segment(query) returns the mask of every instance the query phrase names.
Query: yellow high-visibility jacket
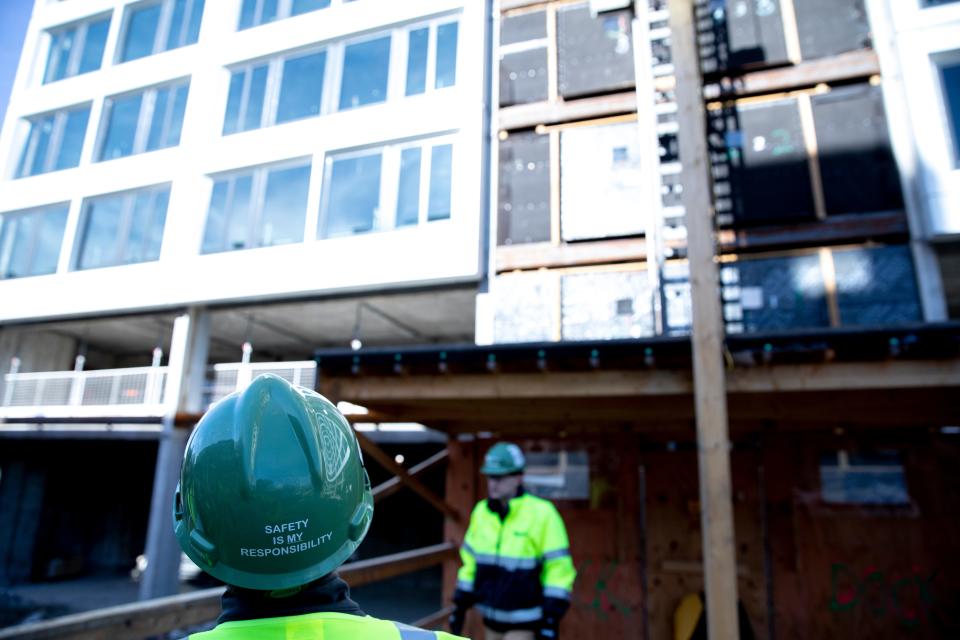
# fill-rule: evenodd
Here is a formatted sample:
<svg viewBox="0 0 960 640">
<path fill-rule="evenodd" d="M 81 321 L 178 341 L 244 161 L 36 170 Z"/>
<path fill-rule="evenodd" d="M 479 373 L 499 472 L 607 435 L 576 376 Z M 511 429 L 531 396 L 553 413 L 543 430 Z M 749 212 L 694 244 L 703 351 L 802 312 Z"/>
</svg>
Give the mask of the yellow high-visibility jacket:
<svg viewBox="0 0 960 640">
<path fill-rule="evenodd" d="M 524 625 L 540 620 L 543 616 L 544 597 L 570 601 L 576 573 L 570 554 L 567 534 L 561 515 L 550 501 L 525 493 L 510 500 L 506 518 L 501 520 L 500 515 L 490 509 L 485 499 L 474 508 L 460 553 L 463 564 L 458 573 L 457 588 L 464 592 L 471 592 L 479 610 L 485 619 L 504 625 Z"/>
<path fill-rule="evenodd" d="M 353 640 L 359 638 L 373 640 L 466 640 L 461 637 L 438 631 L 429 631 L 394 622 L 370 617 L 342 613 L 325 612 L 302 615 L 223 622 L 210 631 L 189 635 L 190 640 L 259 640 L 279 638 L 286 640 Z"/>
</svg>

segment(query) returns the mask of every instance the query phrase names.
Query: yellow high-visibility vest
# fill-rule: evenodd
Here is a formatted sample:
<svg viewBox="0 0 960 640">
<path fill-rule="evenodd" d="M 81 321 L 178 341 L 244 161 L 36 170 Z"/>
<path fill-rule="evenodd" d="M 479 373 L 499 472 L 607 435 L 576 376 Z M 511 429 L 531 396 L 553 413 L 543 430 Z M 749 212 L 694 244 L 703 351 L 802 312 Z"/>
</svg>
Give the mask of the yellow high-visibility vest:
<svg viewBox="0 0 960 640">
<path fill-rule="evenodd" d="M 353 640 L 359 638 L 374 640 L 466 640 L 461 637 L 438 631 L 430 631 L 368 616 L 323 612 L 302 615 L 223 622 L 210 631 L 189 635 L 190 640 L 262 640 L 266 638 L 289 640 Z"/>
</svg>

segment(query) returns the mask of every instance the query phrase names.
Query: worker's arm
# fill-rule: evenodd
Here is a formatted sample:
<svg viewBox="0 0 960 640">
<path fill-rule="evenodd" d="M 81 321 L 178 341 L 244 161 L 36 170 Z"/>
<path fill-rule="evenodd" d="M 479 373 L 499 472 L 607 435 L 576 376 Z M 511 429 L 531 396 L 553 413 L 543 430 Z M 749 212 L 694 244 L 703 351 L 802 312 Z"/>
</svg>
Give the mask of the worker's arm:
<svg viewBox="0 0 960 640">
<path fill-rule="evenodd" d="M 461 634 L 467 610 L 475 603 L 474 586 L 474 581 L 476 574 L 477 564 L 474 550 L 469 543 L 473 520 L 471 516 L 471 525 L 468 529 L 463 543 L 460 548 L 460 555 L 462 563 L 457 575 L 457 583 L 453 598 L 454 606 L 454 611 L 450 614 L 449 621 L 450 630 L 457 635 Z"/>
<path fill-rule="evenodd" d="M 550 504 L 543 525 L 542 547 L 543 553 L 543 568 L 541 574 L 544 600 L 542 626 L 538 632 L 539 637 L 548 639 L 557 637 L 560 620 L 569 607 L 576 574 L 569 548 L 569 543 L 564 523 L 557 509 Z"/>
</svg>

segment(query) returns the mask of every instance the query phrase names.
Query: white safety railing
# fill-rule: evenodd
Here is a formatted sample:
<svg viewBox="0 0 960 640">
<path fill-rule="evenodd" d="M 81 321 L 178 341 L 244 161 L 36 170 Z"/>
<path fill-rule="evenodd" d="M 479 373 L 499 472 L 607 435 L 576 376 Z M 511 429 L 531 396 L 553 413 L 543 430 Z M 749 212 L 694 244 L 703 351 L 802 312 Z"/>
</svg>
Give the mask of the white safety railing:
<svg viewBox="0 0 960 640">
<path fill-rule="evenodd" d="M 95 415 L 153 415 L 163 413 L 167 368 L 159 366 L 103 370 L 15 373 L 5 374 L 0 416 L 58 416 L 62 417 Z"/>
<path fill-rule="evenodd" d="M 271 373 L 279 376 L 296 385 L 314 389 L 316 380 L 316 361 L 294 361 L 292 362 L 239 363 L 226 363 L 213 365 L 209 370 L 209 380 L 204 398 L 211 404 L 222 399 L 231 393 L 244 390 L 253 378 L 266 373 Z"/>
</svg>

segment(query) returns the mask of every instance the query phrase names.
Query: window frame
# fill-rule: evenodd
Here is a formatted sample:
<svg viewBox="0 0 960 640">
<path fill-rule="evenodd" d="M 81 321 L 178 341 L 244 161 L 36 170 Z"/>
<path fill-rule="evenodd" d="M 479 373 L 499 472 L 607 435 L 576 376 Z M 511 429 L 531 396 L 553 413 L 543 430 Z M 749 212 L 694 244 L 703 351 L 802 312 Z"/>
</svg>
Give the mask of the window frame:
<svg viewBox="0 0 960 640">
<path fill-rule="evenodd" d="M 83 103 L 62 108 L 55 111 L 28 116 L 23 119 L 29 126 L 20 152 L 20 156 L 14 168 L 13 179 L 19 179 L 31 177 L 79 167 L 83 162 L 83 149 L 90 127 L 90 120 L 92 109 L 92 103 Z M 77 164 L 69 167 L 56 168 L 57 159 L 62 151 L 62 145 L 66 131 L 67 121 L 72 113 L 87 110 L 87 118 Z M 46 156 L 43 170 L 35 173 L 31 171 L 26 173 L 22 171 L 24 167 L 32 167 L 35 161 L 36 143 L 32 133 L 37 123 L 49 117 L 53 117 L 53 128 L 47 145 Z"/>
<path fill-rule="evenodd" d="M 402 27 L 402 47 L 404 56 L 402 97 L 408 98 L 419 95 L 429 95 L 439 91 L 456 87 L 459 74 L 461 32 L 460 28 L 461 14 L 455 13 L 410 23 Z M 407 93 L 407 84 L 409 77 L 409 46 L 411 33 L 424 28 L 428 29 L 427 56 L 425 71 L 425 86 L 424 91 L 417 93 Z M 446 87 L 437 88 L 437 72 L 439 33 L 440 27 L 454 23 L 457 28 L 457 39 L 454 60 L 454 83 Z"/>
<path fill-rule="evenodd" d="M 102 69 L 106 55 L 106 45 L 109 38 L 109 31 L 113 16 L 111 10 L 91 16 L 86 17 L 81 20 L 61 25 L 45 30 L 46 44 L 46 55 L 41 72 L 40 84 L 46 85 L 65 80 L 76 76 L 94 72 Z M 97 24 L 104 21 L 107 23 L 107 33 L 104 38 L 104 50 L 101 54 L 100 60 L 96 68 L 81 72 L 80 68 L 91 25 Z M 54 56 L 54 43 L 57 36 L 73 29 L 77 30 L 68 55 L 67 67 L 62 77 L 49 78 L 49 71 L 55 66 L 54 61 L 59 65 L 59 49 Z"/>
<path fill-rule="evenodd" d="M 196 44 L 196 42 L 186 42 L 167 49 L 167 44 L 172 26 L 172 22 L 175 0 L 142 0 L 144 1 L 129 4 L 124 7 L 123 19 L 114 57 L 114 64 L 122 64 L 132 62 L 177 49 Z M 161 6 L 153 43 L 148 54 L 135 58 L 125 59 L 124 56 L 132 17 L 135 12 L 156 5 Z M 187 4 L 183 19 L 189 26 L 189 18 L 195 6 L 199 3 L 203 3 L 200 19 L 200 29 L 202 30 L 203 15 L 206 11 L 206 0 L 186 0 Z"/>
<path fill-rule="evenodd" d="M 243 14 L 243 0 L 238 1 L 236 25 L 236 31 L 245 31 L 283 20 L 303 15 L 308 15 L 320 11 L 352 2 L 354 0 L 330 0 L 327 6 L 296 14 L 292 13 L 294 0 L 277 0 L 277 12 L 276 17 L 268 22 L 258 21 L 256 17 L 258 14 L 262 16 L 263 7 L 266 0 L 252 0 L 255 3 L 253 23 L 248 26 L 241 26 L 241 22 Z"/>
<path fill-rule="evenodd" d="M 325 154 L 322 175 L 320 209 L 314 239 L 325 240 L 361 236 L 376 233 L 417 228 L 427 224 L 441 223 L 453 219 L 457 192 L 455 167 L 457 162 L 457 132 L 446 133 L 397 142 L 341 151 L 330 151 Z M 326 229 L 330 216 L 331 181 L 334 163 L 338 160 L 344 160 L 372 155 L 378 151 L 381 155 L 381 173 L 378 194 L 378 210 L 374 217 L 373 226 L 369 231 L 332 236 L 327 233 Z M 420 172 L 418 186 L 418 211 L 416 224 L 398 224 L 399 193 L 403 150 L 420 148 Z M 451 145 L 452 168 L 450 183 L 450 211 L 447 217 L 430 220 L 430 192 L 432 173 L 433 149 L 446 145 Z"/>
<path fill-rule="evenodd" d="M 960 46 L 954 49 L 929 52 L 929 59 L 934 77 L 933 84 L 938 100 L 938 110 L 945 129 L 948 151 L 948 168 L 952 171 L 960 170 L 960 118 L 954 121 L 951 105 L 947 91 L 944 75 L 944 66 L 951 66 L 960 67 Z M 960 93 L 957 94 L 957 111 L 960 112 Z"/>
<path fill-rule="evenodd" d="M 29 273 L 22 276 L 9 277 L 5 274 L 9 266 L 9 255 L 7 264 L 0 263 L 0 281 L 57 274 L 59 265 L 59 258 L 63 251 L 63 243 L 69 215 L 70 202 L 61 202 L 20 210 L 0 212 L 0 243 L 4 242 L 4 235 L 8 221 L 12 218 L 25 218 L 33 216 L 41 217 L 59 212 L 63 214 L 63 228 L 61 232 L 60 241 L 54 268 L 52 272 L 36 273 L 34 271 L 38 248 L 41 240 L 42 230 L 39 224 L 32 232 L 32 236 L 29 241 L 28 258 Z M 4 251 L 0 244 L 0 259 L 2 259 Z"/>
<path fill-rule="evenodd" d="M 166 228 L 172 184 L 167 182 L 138 188 L 86 197 L 82 199 L 74 244 L 70 259 L 70 271 L 86 271 L 159 261 L 162 251 L 163 238 Z M 136 199 L 143 194 L 148 194 L 155 198 L 162 190 L 167 192 L 167 206 L 163 214 L 164 222 L 160 231 L 160 246 L 155 259 L 132 262 L 126 262 L 122 260 L 130 245 L 130 233 L 133 228 Z M 86 246 L 91 204 L 111 198 L 122 198 L 121 210 L 117 236 L 113 248 L 113 257 L 110 263 L 85 267 L 81 266 L 84 250 Z M 151 215 L 151 222 L 157 217 L 155 205 Z"/>
<path fill-rule="evenodd" d="M 156 110 L 158 93 L 163 90 L 170 90 L 174 99 L 179 89 L 185 87 L 187 92 L 186 102 L 189 101 L 191 78 L 187 77 L 172 81 L 106 97 L 104 100 L 95 145 L 94 162 L 98 163 L 127 158 L 145 153 L 171 148 L 179 147 L 179 140 L 177 145 L 162 146 L 155 149 L 148 149 L 150 135 Z M 131 153 L 111 158 L 103 157 L 116 101 L 140 95 L 141 99 Z M 187 111 L 187 106 L 185 101 L 184 118 Z M 164 126 L 168 127 L 170 123 L 166 122 Z M 181 136 L 183 124 L 181 120 Z"/>
<path fill-rule="evenodd" d="M 309 221 L 309 191 L 314 175 L 313 159 L 307 156 L 288 159 L 277 162 L 208 175 L 210 186 L 204 218 L 204 223 L 198 254 L 203 256 L 232 253 L 238 251 L 302 244 L 307 237 L 307 225 Z M 264 216 L 268 182 L 271 172 L 298 168 L 309 167 L 307 182 L 307 200 L 304 205 L 304 215 L 303 230 L 299 241 L 287 243 L 266 245 L 258 244 L 259 232 Z M 232 199 L 236 180 L 247 176 L 251 177 L 248 218 L 246 222 L 244 246 L 237 248 L 226 247 L 210 251 L 205 250 L 211 204 L 213 199 L 213 193 L 217 183 L 223 180 L 229 180 L 228 189 L 228 202 Z M 226 243 L 225 233 L 227 226 L 223 226 L 219 234 L 221 247 Z M 223 224 L 229 221 L 226 217 Z"/>
</svg>

